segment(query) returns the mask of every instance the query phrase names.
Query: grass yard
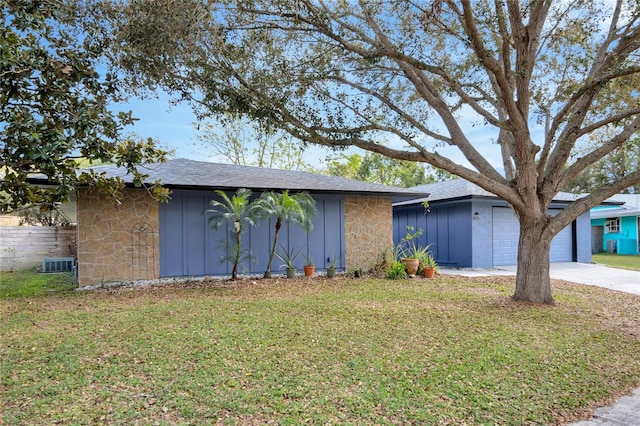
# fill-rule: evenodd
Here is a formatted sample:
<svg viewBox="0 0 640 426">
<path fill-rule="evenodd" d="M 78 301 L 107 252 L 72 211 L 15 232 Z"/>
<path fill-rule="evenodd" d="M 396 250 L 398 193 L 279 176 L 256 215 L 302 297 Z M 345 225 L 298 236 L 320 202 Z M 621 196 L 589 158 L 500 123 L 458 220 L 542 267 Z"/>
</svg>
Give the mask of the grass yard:
<svg viewBox="0 0 640 426">
<path fill-rule="evenodd" d="M 623 255 L 607 253 L 601 253 L 597 254 L 592 254 L 592 261 L 595 263 L 601 264 L 612 267 L 633 270 L 640 271 L 640 255 Z"/>
<path fill-rule="evenodd" d="M 0 272 L 0 299 L 6 299 L 18 297 L 35 297 L 54 294 L 58 296 L 74 291 L 77 287 L 73 273 L 69 272 L 65 273 L 38 273 L 33 269 L 10 273 Z"/>
<path fill-rule="evenodd" d="M 174 286 L 59 293 L 30 297 L 0 296 L 0 424 L 313 424 L 559 424 L 588 416 L 593 409 L 640 385 L 640 297 L 593 287 L 554 281 L 555 307 L 512 303 L 513 277 L 469 278 L 441 276 L 435 278 L 398 281 L 370 279 L 279 279 L 235 282 L 194 282 Z M 0 274 L 0 280 L 10 281 L 7 274 Z"/>
</svg>

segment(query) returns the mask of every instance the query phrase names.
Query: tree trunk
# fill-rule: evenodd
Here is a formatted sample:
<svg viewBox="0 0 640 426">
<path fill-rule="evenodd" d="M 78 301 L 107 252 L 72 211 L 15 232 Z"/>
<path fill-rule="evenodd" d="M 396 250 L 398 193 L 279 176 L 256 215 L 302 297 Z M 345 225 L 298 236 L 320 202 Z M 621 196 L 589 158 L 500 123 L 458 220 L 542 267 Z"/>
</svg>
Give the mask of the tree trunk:
<svg viewBox="0 0 640 426">
<path fill-rule="evenodd" d="M 266 279 L 271 278 L 271 274 L 270 270 L 277 246 L 278 236 L 281 226 L 282 221 L 282 217 L 278 217 L 276 221 L 274 239 L 271 250 L 266 270 L 263 276 Z"/>
<path fill-rule="evenodd" d="M 524 225 L 521 220 L 520 234 L 518 248 L 518 260 L 515 292 L 512 298 L 516 301 L 550 304 L 555 304 L 551 294 L 550 281 L 550 245 L 552 237 L 549 232 L 545 232 L 545 223 L 537 222 L 531 225 Z"/>
<path fill-rule="evenodd" d="M 241 231 L 237 231 L 239 232 L 236 232 L 236 241 L 237 245 L 234 249 L 234 259 L 232 273 L 232 280 L 237 280 L 237 276 L 238 266 L 240 260 L 241 252 Z"/>
</svg>

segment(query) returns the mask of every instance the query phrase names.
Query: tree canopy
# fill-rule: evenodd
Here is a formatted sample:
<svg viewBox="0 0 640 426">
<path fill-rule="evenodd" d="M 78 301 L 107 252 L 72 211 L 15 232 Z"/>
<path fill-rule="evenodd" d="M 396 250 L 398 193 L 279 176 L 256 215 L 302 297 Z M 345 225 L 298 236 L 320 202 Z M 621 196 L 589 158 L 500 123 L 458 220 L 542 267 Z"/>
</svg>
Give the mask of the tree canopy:
<svg viewBox="0 0 640 426">
<path fill-rule="evenodd" d="M 252 0 L 248 1 L 145 0 L 107 3 L 98 1 L 109 20 L 94 35 L 109 38 L 113 62 L 128 73 L 134 87 L 161 87 L 190 103 L 202 117 L 221 113 L 243 115 L 292 135 L 304 144 L 314 143 L 339 149 L 352 146 L 398 159 L 427 163 L 469 180 L 510 203 L 520 223 L 515 300 L 552 303 L 549 274 L 549 245 L 554 235 L 603 199 L 640 181 L 640 169 L 608 181 L 552 218 L 547 211 L 557 192 L 584 170 L 614 152 L 640 129 L 640 108 L 638 92 L 640 85 L 640 4 L 635 0 L 579 0 L 568 2 L 545 0 L 436 0 L 424 3 L 401 0 L 342 2 Z M 575 147 L 603 128 L 610 133 L 586 154 L 574 157 Z"/>
<path fill-rule="evenodd" d="M 565 191 L 577 193 L 590 193 L 611 180 L 618 180 L 633 172 L 640 170 L 640 137 L 636 136 L 625 143 L 615 150 L 610 154 L 587 168 L 567 184 Z M 584 149 L 578 151 L 578 155 L 585 155 L 598 146 L 602 142 L 596 141 L 588 144 Z M 640 182 L 623 189 L 621 193 L 631 193 L 640 194 Z"/>
<path fill-rule="evenodd" d="M 363 156 L 357 153 L 349 154 L 342 153 L 327 158 L 327 166 L 322 172 L 331 175 L 344 177 L 363 181 L 407 188 L 433 182 L 451 179 L 456 177 L 447 172 L 421 163 L 399 160 L 376 153 L 368 152 Z"/>
<path fill-rule="evenodd" d="M 109 162 L 125 167 L 132 173 L 137 184 L 142 184 L 145 176 L 136 169 L 137 164 L 164 160 L 164 152 L 156 147 L 151 140 L 121 139 L 120 134 L 122 127 L 133 122 L 132 113 L 121 113 L 116 116 L 109 108 L 109 104 L 118 98 L 118 79 L 112 74 L 100 75 L 96 70 L 97 52 L 88 51 L 74 42 L 75 38 L 70 32 L 73 21 L 61 1 L 3 1 L 0 16 L 3 22 L 0 31 L 1 48 L 0 59 L 0 210 L 7 211 L 29 204 L 40 205 L 50 210 L 54 203 L 68 200 L 71 192 L 77 185 L 91 185 L 99 188 L 113 198 L 118 198 L 123 182 L 93 173 L 91 169 L 79 169 L 77 159 Z M 27 179 L 33 172 L 46 176 L 48 186 L 36 186 L 28 184 Z M 151 189 L 153 194 L 162 200 L 169 194 L 156 183 Z"/>
<path fill-rule="evenodd" d="M 263 129 L 255 122 L 245 119 L 235 119 L 231 117 L 222 117 L 221 119 L 196 123 L 198 133 L 197 137 L 202 142 L 204 149 L 210 150 L 224 161 L 237 165 L 253 166 L 289 170 L 305 170 L 310 171 L 314 168 L 304 160 L 305 149 L 298 146 L 288 134 L 283 134 Z"/>
</svg>

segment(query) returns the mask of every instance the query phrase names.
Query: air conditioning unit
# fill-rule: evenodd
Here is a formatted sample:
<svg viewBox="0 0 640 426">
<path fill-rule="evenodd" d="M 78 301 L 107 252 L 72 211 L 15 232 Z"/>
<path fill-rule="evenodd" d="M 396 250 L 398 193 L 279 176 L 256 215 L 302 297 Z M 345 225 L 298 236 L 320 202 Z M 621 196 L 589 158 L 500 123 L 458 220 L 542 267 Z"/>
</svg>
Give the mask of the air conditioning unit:
<svg viewBox="0 0 640 426">
<path fill-rule="evenodd" d="M 74 267 L 75 259 L 72 257 L 64 257 L 62 258 L 44 258 L 42 266 L 42 272 L 46 273 L 59 272 L 66 272 L 73 271 Z"/>
</svg>

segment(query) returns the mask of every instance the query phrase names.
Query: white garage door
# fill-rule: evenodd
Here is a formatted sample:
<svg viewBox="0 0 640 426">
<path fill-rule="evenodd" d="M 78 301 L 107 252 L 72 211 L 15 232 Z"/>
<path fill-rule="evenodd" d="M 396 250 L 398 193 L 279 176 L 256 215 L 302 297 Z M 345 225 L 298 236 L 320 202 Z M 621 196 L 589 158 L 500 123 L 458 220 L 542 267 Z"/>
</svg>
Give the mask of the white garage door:
<svg viewBox="0 0 640 426">
<path fill-rule="evenodd" d="M 493 207 L 493 263 L 495 266 L 504 265 L 512 265 L 517 263 L 517 253 L 519 234 L 519 222 L 510 208 Z M 573 240 L 572 229 L 571 225 L 561 231 L 552 241 L 550 253 L 550 262 L 569 262 L 573 260 Z M 556 213 L 552 211 L 551 214 Z"/>
</svg>

